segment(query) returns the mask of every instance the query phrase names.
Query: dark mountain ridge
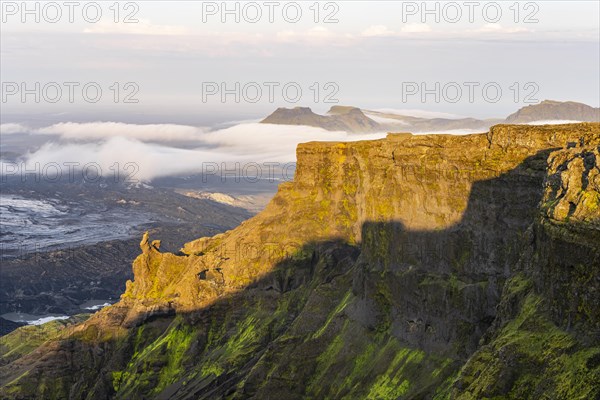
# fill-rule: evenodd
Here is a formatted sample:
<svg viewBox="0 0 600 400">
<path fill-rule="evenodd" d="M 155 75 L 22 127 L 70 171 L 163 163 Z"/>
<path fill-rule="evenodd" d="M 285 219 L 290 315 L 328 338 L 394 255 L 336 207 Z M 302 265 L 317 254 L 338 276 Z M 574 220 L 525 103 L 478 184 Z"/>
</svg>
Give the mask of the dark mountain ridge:
<svg viewBox="0 0 600 400">
<path fill-rule="evenodd" d="M 350 106 L 332 106 L 326 115 L 315 114 L 309 107 L 296 107 L 292 109 L 279 108 L 260 123 L 292 125 L 302 125 L 318 127 L 332 131 L 343 131 L 353 133 L 390 132 L 401 130 L 414 133 L 423 132 L 435 132 L 459 130 L 476 130 L 484 131 L 493 125 L 498 123 L 523 124 L 534 122 L 555 121 L 600 122 L 600 108 L 594 108 L 584 104 L 575 102 L 561 102 L 549 100 L 545 100 L 538 104 L 526 106 L 504 119 L 450 118 L 431 118 L 402 115 L 400 110 L 396 113 L 366 110 Z"/>
<path fill-rule="evenodd" d="M 332 131 L 363 132 L 376 132 L 379 128 L 379 124 L 366 116 L 359 108 L 353 107 L 333 106 L 328 113 L 328 115 L 321 115 L 314 113 L 309 107 L 296 107 L 291 109 L 283 108 L 279 108 L 270 115 L 261 121 L 261 123 L 295 125 L 303 125 L 317 127 Z"/>
</svg>

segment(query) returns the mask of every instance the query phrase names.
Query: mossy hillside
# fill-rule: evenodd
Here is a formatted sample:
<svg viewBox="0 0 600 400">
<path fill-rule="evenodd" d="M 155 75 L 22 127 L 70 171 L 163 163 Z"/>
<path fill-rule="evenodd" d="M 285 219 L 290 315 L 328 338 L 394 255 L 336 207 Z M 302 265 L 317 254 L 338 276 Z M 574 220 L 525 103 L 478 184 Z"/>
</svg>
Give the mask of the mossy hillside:
<svg viewBox="0 0 600 400">
<path fill-rule="evenodd" d="M 557 326 L 550 320 L 545 312 L 547 305 L 542 297 L 530 291 L 531 284 L 524 286 L 522 281 L 510 281 L 508 287 L 510 292 L 504 301 L 514 298 L 520 302 L 517 315 L 500 328 L 489 344 L 485 345 L 474 354 L 462 369 L 451 390 L 453 398 L 466 399 L 497 398 L 515 399 L 532 398 L 587 399 L 596 398 L 600 393 L 600 361 L 600 345 L 590 346 L 580 342 L 575 335 Z"/>
<path fill-rule="evenodd" d="M 21 327 L 14 331 L 0 338 L 0 343 L 1 365 L 5 365 L 21 357 L 31 354 L 41 345 L 51 340 L 55 340 L 76 324 L 83 322 L 90 316 L 86 314 L 82 314 L 70 318 L 66 320 L 57 320 L 46 323 L 42 325 Z M 32 385 L 24 381 L 31 378 L 29 370 L 21 370 L 15 375 L 3 382 L 3 386 L 0 392 L 12 395 L 16 395 L 33 398 L 40 394 L 46 395 L 48 399 L 60 399 L 63 394 L 68 392 L 67 385 L 60 379 L 54 379 L 42 378 L 37 385 Z"/>
<path fill-rule="evenodd" d="M 234 309 L 239 312 L 218 313 L 225 318 L 217 323 L 206 321 L 207 332 L 197 334 L 183 360 L 194 360 L 194 364 L 188 363 L 179 379 L 172 380 L 172 386 L 178 386 L 177 393 L 188 393 L 201 385 L 220 385 L 223 379 L 229 379 L 230 386 L 237 381 L 236 397 L 244 398 L 250 393 L 257 394 L 277 392 L 277 382 L 294 380 L 300 383 L 298 390 L 308 396 L 336 398 L 378 398 L 384 394 L 421 392 L 426 381 L 428 387 L 437 381 L 442 382 L 453 369 L 447 361 L 426 355 L 420 350 L 408 348 L 385 333 L 370 331 L 356 322 L 343 321 L 348 318 L 346 312 L 356 301 L 355 295 L 348 291 L 341 293 L 351 275 L 342 275 L 327 284 L 320 283 L 298 288 L 281 295 L 273 310 L 273 299 L 266 303 L 260 299 L 248 298 L 242 304 L 236 303 Z M 152 350 L 134 357 L 136 365 L 157 351 L 156 343 L 166 346 L 167 339 L 186 328 L 170 326 L 168 331 L 147 347 Z M 132 394 L 120 386 L 116 396 L 124 398 Z M 115 371 L 114 380 L 122 382 L 127 372 Z M 268 379 L 257 386 L 254 376 L 264 374 Z M 144 376 L 129 375 L 131 382 L 145 382 Z M 324 350 L 313 358 L 305 358 L 316 349 Z M 365 367 L 371 363 L 382 367 L 374 370 Z M 264 349 L 267 343 L 272 343 L 272 349 Z M 305 387 L 301 382 L 314 382 Z M 298 347 L 290 348 L 290 343 L 296 343 Z M 238 376 L 246 373 L 245 381 Z M 345 383 L 341 384 L 342 375 Z"/>
<path fill-rule="evenodd" d="M 343 291 L 350 276 L 340 276 L 329 284 L 318 286 L 310 295 L 303 309 L 283 335 L 272 341 L 272 347 L 264 353 L 248 375 L 245 382 L 235 393 L 240 399 L 252 395 L 262 397 L 292 392 L 298 395 L 313 398 L 381 398 L 381 394 L 408 393 L 419 393 L 437 382 L 442 382 L 456 367 L 436 356 L 429 356 L 420 350 L 410 348 L 391 336 L 389 330 L 383 331 L 366 326 L 352 317 L 360 307 L 360 301 L 353 292 Z M 397 383 L 403 383 L 399 392 Z"/>
<path fill-rule="evenodd" d="M 56 320 L 40 325 L 29 325 L 21 327 L 14 331 L 4 336 L 0 337 L 0 365 L 6 365 L 12 361 L 30 353 L 46 341 L 56 338 L 60 334 L 65 334 L 64 330 L 81 323 L 89 317 L 89 314 L 80 314 L 67 319 Z"/>
<path fill-rule="evenodd" d="M 597 149 L 585 146 L 557 151 L 550 155 L 544 196 L 540 204 L 540 216 L 523 238 L 530 245 L 516 269 L 522 270 L 506 283 L 494 326 L 487 335 L 487 343 L 478 350 L 462 369 L 451 391 L 455 397 L 463 399 L 498 398 L 518 399 L 525 398 L 589 399 L 600 397 L 600 340 L 600 313 L 600 288 L 597 277 L 600 272 L 600 243 L 595 226 L 600 216 L 587 206 L 590 196 L 594 196 L 598 189 L 594 179 L 600 166 Z M 562 214 L 562 204 L 568 204 L 568 214 Z"/>
<path fill-rule="evenodd" d="M 562 325 L 561 311 L 595 301 L 589 291 L 581 291 L 566 305 L 547 296 L 545 265 L 514 261 L 523 250 L 536 261 L 548 254 L 535 251 L 553 246 L 567 261 L 555 264 L 557 272 L 589 254 L 565 240 L 559 248 L 547 241 L 551 234 L 528 237 L 525 230 L 536 214 L 535 202 L 546 170 L 544 154 L 530 158 L 545 148 L 565 146 L 567 140 L 598 140 L 598 123 L 569 126 L 497 128 L 490 135 L 421 137 L 391 135 L 386 140 L 346 144 L 310 144 L 299 146 L 299 171 L 294 182 L 284 184 L 265 212 L 215 239 L 202 239 L 183 248 L 185 255 L 168 255 L 146 245 L 136 267 L 136 279 L 120 303 L 98 313 L 81 328 L 89 339 L 76 338 L 56 345 L 56 353 L 45 353 L 53 363 L 42 368 L 28 355 L 18 361 L 28 370 L 12 387 L 10 397 L 33 392 L 36 398 L 69 397 L 206 399 L 219 398 L 445 398 L 461 395 L 508 397 L 531 393 L 528 388 L 543 386 L 530 376 L 530 363 L 542 369 L 553 387 L 568 395 L 587 394 L 573 377 L 585 351 L 594 348 L 589 339 Z M 502 348 L 518 348 L 522 385 L 496 385 L 493 381 L 508 382 Z M 557 298 L 572 288 L 568 281 L 585 282 L 585 268 L 577 268 L 575 274 L 565 274 L 565 286 L 557 286 Z M 585 330 L 593 316 L 585 305 L 577 325 Z M 240 245 L 255 245 L 249 256 L 236 256 L 235 248 Z M 106 326 L 125 327 L 125 336 L 104 334 Z M 542 353 L 548 344 L 552 354 L 561 356 L 555 365 Z M 501 291 L 505 280 L 520 271 L 517 281 Z M 499 366 L 486 377 L 480 372 L 487 364 Z M 469 370 L 469 358 L 475 362 L 480 350 L 483 362 Z M 71 366 L 53 355 L 71 354 Z M 543 324 L 544 332 L 537 332 L 527 321 Z M 202 269 L 208 269 L 205 280 L 197 276 Z"/>
<path fill-rule="evenodd" d="M 392 398 L 417 396 L 440 383 L 442 379 L 448 372 L 435 369 L 440 365 L 444 364 L 444 360 L 430 356 L 420 350 L 407 347 L 389 335 L 382 340 L 377 333 L 371 333 L 358 329 L 362 336 L 357 337 L 357 327 L 353 327 L 351 322 L 346 321 L 339 332 L 330 340 L 324 352 L 320 354 L 307 389 L 308 397 L 319 398 L 338 398 L 342 399 L 365 398 L 369 399 Z"/>
<path fill-rule="evenodd" d="M 0 390 L 1 395 L 12 393 L 18 398 L 34 398 L 61 399 L 68 398 L 74 386 L 78 385 L 77 380 L 94 373 L 98 372 L 97 366 L 103 362 L 102 357 L 105 353 L 110 355 L 114 349 L 107 341 L 109 337 L 114 338 L 113 332 L 107 331 L 100 333 L 99 329 L 86 329 L 85 325 L 90 315 L 78 315 L 67 320 L 50 322 L 40 326 L 38 333 L 27 330 L 21 334 L 22 339 L 26 344 L 18 350 L 27 349 L 20 359 L 0 369 L 0 379 L 5 383 Z M 35 366 L 40 370 L 48 370 L 49 374 L 41 374 L 26 363 L 19 362 L 25 359 L 35 360 Z M 40 346 L 31 351 L 29 347 L 32 341 L 38 340 L 43 335 L 48 335 Z M 77 358 L 69 355 L 71 351 L 78 354 Z M 65 364 L 57 364 L 57 360 L 66 360 Z M 66 373 L 71 368 L 78 373 Z M 26 333 L 33 333 L 29 337 Z"/>
<path fill-rule="evenodd" d="M 136 332 L 131 334 L 124 347 L 135 349 L 125 368 L 111 371 L 112 385 L 116 398 L 126 398 L 172 391 L 192 390 L 197 385 L 217 385 L 226 376 L 232 379 L 245 373 L 249 363 L 257 362 L 257 356 L 264 352 L 267 344 L 278 337 L 283 337 L 290 323 L 306 301 L 308 293 L 315 288 L 314 283 L 301 287 L 288 286 L 281 294 L 274 293 L 266 298 L 250 294 L 224 302 L 218 306 L 221 312 L 208 315 L 201 314 L 185 318 L 177 317 L 162 331 L 147 331 L 152 324 L 143 324 Z M 298 262 L 311 262 L 301 257 L 281 267 L 280 275 L 295 279 L 303 276 L 302 268 L 298 268 Z M 318 309 L 318 316 L 324 310 Z M 311 320 L 316 318 L 306 314 Z M 198 324 L 198 317 L 203 323 Z"/>
<path fill-rule="evenodd" d="M 551 257 L 547 259 L 540 259 L 539 266 L 543 273 L 538 270 L 533 270 L 532 275 L 537 292 L 545 293 L 544 297 L 549 307 L 549 313 L 555 323 L 572 331 L 576 331 L 592 340 L 600 335 L 600 286 L 597 278 L 600 272 L 600 251 L 590 251 L 585 248 L 582 252 L 580 247 L 571 247 L 573 254 L 577 254 L 573 249 L 580 250 L 579 257 L 563 260 L 554 258 L 556 253 L 540 253 Z M 564 243 L 558 243 L 557 247 L 565 248 Z M 556 243 L 556 239 L 549 241 Z"/>
<path fill-rule="evenodd" d="M 113 383 L 113 389 L 118 393 L 120 398 L 136 397 L 142 393 L 159 393 L 163 390 L 184 372 L 184 358 L 190 347 L 196 333 L 194 328 L 185 324 L 179 319 L 174 319 L 164 333 L 150 343 L 140 347 L 141 337 L 144 333 L 144 328 L 140 327 L 136 335 L 136 350 L 124 370 L 112 372 Z"/>
</svg>

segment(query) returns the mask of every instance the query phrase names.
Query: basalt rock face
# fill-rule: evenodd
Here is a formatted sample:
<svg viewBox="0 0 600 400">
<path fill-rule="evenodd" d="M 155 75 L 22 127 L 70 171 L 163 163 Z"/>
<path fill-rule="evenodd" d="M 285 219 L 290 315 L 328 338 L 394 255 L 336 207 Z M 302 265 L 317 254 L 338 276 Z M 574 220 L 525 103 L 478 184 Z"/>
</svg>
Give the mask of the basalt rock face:
<svg viewBox="0 0 600 400">
<path fill-rule="evenodd" d="M 298 164 L 294 181 L 282 184 L 276 196 L 262 213 L 223 234 L 186 243 L 179 254 L 164 253 L 146 234 L 140 244 L 142 252 L 133 263 L 134 276 L 118 304 L 101 310 L 84 323 L 70 328 L 34 350 L 23 351 L 0 369 L 3 398 L 116 398 L 120 399 L 311 398 L 545 398 L 594 398 L 600 394 L 597 382 L 600 375 L 600 310 L 599 168 L 600 124 L 587 123 L 555 126 L 495 126 L 486 134 L 463 136 L 392 134 L 383 140 L 347 143 L 309 143 L 298 146 Z"/>
<path fill-rule="evenodd" d="M 600 396 L 600 286 L 600 181 L 599 177 L 600 167 L 599 145 L 561 150 L 551 153 L 539 215 L 523 237 L 525 247 L 512 275 L 504 287 L 496 318 L 478 350 L 473 354 L 458 375 L 450 392 L 454 397 L 462 399 L 503 397 L 520 398 L 594 399 Z"/>
</svg>

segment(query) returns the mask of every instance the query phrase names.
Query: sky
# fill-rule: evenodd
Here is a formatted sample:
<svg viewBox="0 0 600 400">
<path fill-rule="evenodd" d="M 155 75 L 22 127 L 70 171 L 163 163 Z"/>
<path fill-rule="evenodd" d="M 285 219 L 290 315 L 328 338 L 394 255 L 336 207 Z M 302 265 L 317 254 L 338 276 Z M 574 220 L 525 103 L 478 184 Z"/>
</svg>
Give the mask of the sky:
<svg viewBox="0 0 600 400">
<path fill-rule="evenodd" d="M 107 174 L 114 165 L 136 165 L 137 176 L 146 182 L 158 177 L 198 173 L 209 163 L 238 163 L 294 162 L 297 143 L 316 140 L 340 141 L 383 138 L 386 132 L 360 136 L 306 127 L 257 124 L 278 107 L 309 107 L 322 114 L 335 105 L 350 105 L 372 110 L 388 110 L 405 115 L 492 118 L 503 118 L 520 108 L 546 99 L 577 101 L 600 107 L 600 10 L 598 1 L 533 1 L 461 2 L 351 1 L 248 2 L 152 1 L 1 2 L 0 68 L 1 79 L 0 176 L 46 166 L 96 163 Z"/>
<path fill-rule="evenodd" d="M 278 107 L 308 106 L 317 112 L 325 112 L 333 105 L 352 105 L 369 109 L 418 109 L 477 117 L 504 117 L 520 107 L 546 99 L 579 101 L 599 107 L 600 79 L 600 13 L 598 1 L 473 2 L 403 2 L 399 1 L 212 2 L 191 1 L 77 2 L 70 8 L 63 2 L 28 2 L 2 1 L 1 64 L 2 79 L 2 123 L 25 123 L 41 126 L 53 123 L 107 121 L 130 123 L 169 123 L 209 126 L 230 121 L 260 119 Z"/>
</svg>

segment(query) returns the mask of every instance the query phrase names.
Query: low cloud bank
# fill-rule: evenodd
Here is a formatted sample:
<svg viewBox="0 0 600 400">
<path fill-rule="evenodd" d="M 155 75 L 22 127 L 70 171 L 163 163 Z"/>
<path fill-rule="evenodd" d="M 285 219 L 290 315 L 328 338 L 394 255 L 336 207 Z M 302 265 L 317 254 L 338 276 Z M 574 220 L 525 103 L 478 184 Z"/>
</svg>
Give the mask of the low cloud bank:
<svg viewBox="0 0 600 400">
<path fill-rule="evenodd" d="M 28 131 L 29 129 L 28 127 L 22 124 L 16 123 L 6 123 L 4 124 L 0 124 L 0 135 L 9 135 L 13 134 L 24 133 Z"/>
<path fill-rule="evenodd" d="M 526 125 L 554 125 L 565 124 L 580 123 L 583 121 L 571 120 L 540 120 L 538 121 L 534 121 L 526 123 Z"/>
<path fill-rule="evenodd" d="M 56 135 L 65 140 L 74 140 L 83 141 L 107 139 L 113 137 L 124 137 L 148 142 L 157 141 L 163 142 L 182 141 L 192 141 L 199 140 L 202 133 L 209 129 L 190 126 L 173 124 L 131 124 L 116 122 L 94 122 L 86 123 L 64 122 L 41 128 L 34 131 L 39 134 Z"/>
<path fill-rule="evenodd" d="M 187 174 L 193 172 L 201 172 L 203 167 L 209 163 L 232 161 L 231 155 L 213 150 L 203 149 L 180 149 L 157 144 L 144 143 L 134 139 L 119 137 L 114 137 L 99 143 L 47 143 L 36 151 L 23 156 L 23 167 L 30 171 L 40 170 L 43 175 L 44 168 L 50 165 L 59 165 L 63 176 L 70 171 L 68 169 L 71 164 L 75 170 L 84 169 L 87 178 L 91 180 L 97 175 L 108 177 L 114 176 L 118 173 L 120 177 L 126 177 L 130 181 L 150 181 L 155 178 L 160 177 Z"/>
<path fill-rule="evenodd" d="M 380 109 L 372 110 L 378 112 L 397 115 L 402 116 L 406 116 L 429 119 L 433 118 L 454 119 L 461 119 L 466 117 L 460 115 L 449 113 L 432 111 L 416 109 L 401 109 L 384 108 Z"/>
<path fill-rule="evenodd" d="M 23 169 L 44 171 L 45 166 L 57 164 L 61 166 L 75 165 L 75 168 L 83 168 L 87 165 L 92 174 L 100 173 L 107 178 L 118 172 L 135 180 L 148 181 L 159 177 L 188 175 L 212 170 L 213 166 L 234 163 L 246 164 L 272 162 L 287 163 L 295 161 L 295 150 L 299 143 L 311 141 L 353 141 L 385 137 L 385 133 L 357 135 L 340 132 L 333 132 L 314 127 L 278 125 L 254 123 L 241 124 L 228 128 L 207 132 L 202 128 L 180 125 L 139 125 L 110 122 L 100 122 L 83 124 L 68 122 L 37 129 L 37 133 L 59 135 L 63 143 L 48 142 L 38 149 L 23 156 L 19 168 Z M 163 143 L 146 143 L 186 140 L 198 142 L 193 148 L 176 148 Z M 21 172 L 4 162 L 1 169 L 4 175 L 14 175 Z M 63 170 L 63 175 L 69 171 Z"/>
</svg>

